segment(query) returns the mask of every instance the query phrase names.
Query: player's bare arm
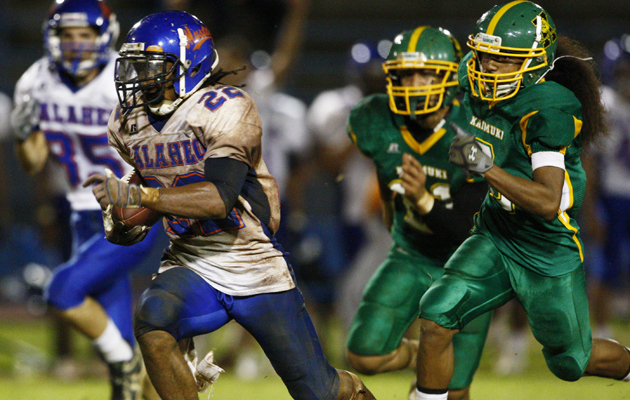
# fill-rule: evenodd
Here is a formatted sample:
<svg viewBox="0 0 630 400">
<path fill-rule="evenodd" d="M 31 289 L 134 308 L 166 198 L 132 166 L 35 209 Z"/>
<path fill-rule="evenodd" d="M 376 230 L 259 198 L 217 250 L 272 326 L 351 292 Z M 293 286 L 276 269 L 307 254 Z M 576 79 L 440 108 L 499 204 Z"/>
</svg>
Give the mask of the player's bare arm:
<svg viewBox="0 0 630 400">
<path fill-rule="evenodd" d="M 16 141 L 15 150 L 21 166 L 26 173 L 33 175 L 41 172 L 48 158 L 49 150 L 44 133 L 41 131 L 37 131 L 22 141 Z"/>
<path fill-rule="evenodd" d="M 494 165 L 491 169 L 484 173 L 484 178 L 495 188 L 511 201 L 515 204 L 529 212 L 549 220 L 554 219 L 557 215 L 560 204 L 565 176 L 565 171 L 561 168 L 549 166 L 537 168 L 533 173 L 533 181 L 514 176 L 499 167 Z"/>
<path fill-rule="evenodd" d="M 177 187 L 155 189 L 153 188 L 141 187 L 138 192 L 134 193 L 133 185 L 129 185 L 115 177 L 110 177 L 100 174 L 94 174 L 83 183 L 84 187 L 94 184 L 93 192 L 102 208 L 106 209 L 109 204 L 127 208 L 146 207 L 165 214 L 198 219 L 218 219 L 227 217 L 225 205 L 215 185 L 211 182 L 200 182 Z"/>
</svg>

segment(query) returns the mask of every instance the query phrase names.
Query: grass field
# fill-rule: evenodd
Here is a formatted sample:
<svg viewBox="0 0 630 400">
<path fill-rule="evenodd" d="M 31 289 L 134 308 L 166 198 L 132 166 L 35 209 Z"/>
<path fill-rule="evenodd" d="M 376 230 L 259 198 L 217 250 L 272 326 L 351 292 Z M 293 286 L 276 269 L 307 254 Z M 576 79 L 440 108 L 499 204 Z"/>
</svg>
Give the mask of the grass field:
<svg viewBox="0 0 630 400">
<path fill-rule="evenodd" d="M 0 400 L 109 400 L 109 389 L 107 381 L 102 373 L 94 377 L 70 381 L 55 379 L 45 372 L 51 356 L 50 352 L 52 337 L 50 325 L 43 320 L 8 320 L 4 317 L 0 327 Z M 491 341 L 487 347 L 479 370 L 472 387 L 472 399 L 477 400 L 614 400 L 630 399 L 630 384 L 597 378 L 585 378 L 573 383 L 563 382 L 553 376 L 547 369 L 540 353 L 540 346 L 532 340 L 529 357 L 530 362 L 525 374 L 509 377 L 501 377 L 493 374 L 492 369 L 496 351 Z M 269 399 L 277 400 L 290 398 L 279 378 L 273 373 L 256 380 L 246 382 L 238 379 L 230 368 L 221 376 L 214 389 L 213 399 L 222 400 Z M 371 377 L 361 377 L 378 399 L 405 400 L 412 377 L 410 370 Z M 615 327 L 617 337 L 626 343 L 630 343 L 630 336 L 625 325 L 618 323 Z M 90 354 L 89 343 L 78 336 L 73 339 L 81 354 Z M 199 399 L 208 399 L 208 393 L 199 395 Z M 227 338 L 217 338 L 219 343 Z"/>
</svg>

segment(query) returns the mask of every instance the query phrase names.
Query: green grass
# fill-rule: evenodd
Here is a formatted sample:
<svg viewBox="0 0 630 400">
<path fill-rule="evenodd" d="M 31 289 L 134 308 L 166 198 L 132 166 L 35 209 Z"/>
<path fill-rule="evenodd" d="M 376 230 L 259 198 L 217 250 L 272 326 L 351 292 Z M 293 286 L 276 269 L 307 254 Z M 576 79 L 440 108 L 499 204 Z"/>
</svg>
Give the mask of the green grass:
<svg viewBox="0 0 630 400">
<path fill-rule="evenodd" d="M 109 385 L 102 373 L 94 377 L 67 382 L 52 378 L 46 371 L 47 362 L 51 360 L 52 331 L 46 320 L 4 321 L 0 324 L 0 400 L 109 400 Z M 530 363 L 524 374 L 512 377 L 501 377 L 494 374 L 492 369 L 497 352 L 492 343 L 488 345 L 472 387 L 472 400 L 615 400 L 630 399 L 630 384 L 598 378 L 585 378 L 573 383 L 564 382 L 554 377 L 545 366 L 538 344 L 532 341 L 529 357 Z M 215 386 L 213 399 L 222 400 L 271 399 L 275 400 L 290 399 L 288 393 L 277 376 L 273 372 L 258 380 L 243 382 L 228 367 Z M 406 400 L 413 372 L 405 371 L 369 377 L 361 376 L 378 400 Z M 87 341 L 77 335 L 73 339 L 81 359 L 93 362 L 94 357 Z M 625 343 L 630 343 L 630 338 L 623 324 L 619 323 L 615 327 L 619 337 Z M 229 340 L 225 334 L 212 339 L 218 355 L 222 352 L 223 343 Z M 208 399 L 208 393 L 199 395 L 199 399 Z M 342 356 L 336 355 L 330 358 L 339 360 Z"/>
</svg>

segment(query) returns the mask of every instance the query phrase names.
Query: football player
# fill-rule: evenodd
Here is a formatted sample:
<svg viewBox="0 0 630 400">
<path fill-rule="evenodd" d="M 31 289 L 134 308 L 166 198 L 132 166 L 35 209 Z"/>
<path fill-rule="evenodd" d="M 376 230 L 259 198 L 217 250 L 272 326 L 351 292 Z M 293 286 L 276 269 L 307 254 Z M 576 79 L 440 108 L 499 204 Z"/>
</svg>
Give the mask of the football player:
<svg viewBox="0 0 630 400">
<path fill-rule="evenodd" d="M 461 48 L 456 39 L 445 29 L 421 26 L 401 33 L 395 38 L 384 66 L 387 94 L 371 94 L 353 108 L 348 121 L 348 134 L 361 151 L 375 163 L 383 206 L 384 220 L 392 235 L 393 241 L 389 254 L 373 275 L 364 292 L 362 301 L 351 325 L 347 342 L 349 363 L 361 373 L 374 374 L 414 367 L 418 341 L 403 337 L 419 314 L 419 300 L 434 281 L 442 275 L 445 262 L 459 244 L 469 236 L 473 215 L 478 210 L 488 187 L 482 179 L 467 179 L 466 174 L 448 161 L 448 150 L 455 133 L 448 123 L 463 118 L 456 96 L 458 92 L 457 67 L 461 57 Z M 457 371 L 450 385 L 452 399 L 467 399 L 473 375 L 479 363 L 491 316 L 486 313 L 455 337 L 455 350 Z"/>
<path fill-rule="evenodd" d="M 109 243 L 105 238 L 100 206 L 89 190 L 80 185 L 90 175 L 107 167 L 121 176 L 132 170 L 107 143 L 107 120 L 117 100 L 115 87 L 112 81 L 116 54 L 113 50 L 119 30 L 115 15 L 102 0 L 58 0 L 53 5 L 44 26 L 45 56 L 33 64 L 18 81 L 15 91 L 15 107 L 12 118 L 18 156 L 24 169 L 30 173 L 42 171 L 49 157 L 63 167 L 69 188 L 67 198 L 72 208 L 73 252 L 71 259 L 54 270 L 54 274 L 45 291 L 46 298 L 51 307 L 59 312 L 60 317 L 90 339 L 109 367 L 113 400 L 139 399 L 142 362 L 134 339 L 132 325 L 132 296 L 129 272 L 150 253 L 157 230 L 141 245 L 128 248 Z"/>
<path fill-rule="evenodd" d="M 470 173 L 483 176 L 491 187 L 476 217 L 472 236 L 460 246 L 446 264 L 444 275 L 429 289 L 420 302 L 422 339 L 419 345 L 417 364 L 418 399 L 446 399 L 453 372 L 453 337 L 479 316 L 517 298 L 527 314 L 533 334 L 540 344 L 548 367 L 555 376 L 567 381 L 575 381 L 586 375 L 628 380 L 630 371 L 630 351 L 615 341 L 591 338 L 583 260 L 583 248 L 575 218 L 581 205 L 585 188 L 585 175 L 580 162 L 582 146 L 595 141 L 605 130 L 597 77 L 574 41 L 558 37 L 553 20 L 543 8 L 529 1 L 514 1 L 495 6 L 481 17 L 467 43 L 471 50 L 462 60 L 459 70 L 460 85 L 464 88 L 465 96 L 462 106 L 467 121 L 458 128 L 449 152 L 449 160 Z"/>
<path fill-rule="evenodd" d="M 198 399 L 194 377 L 177 343 L 217 330 L 233 319 L 246 328 L 260 344 L 294 399 L 374 399 L 372 395 L 355 374 L 334 369 L 325 358 L 284 252 L 273 236 L 279 223 L 278 189 L 261 156 L 261 123 L 256 106 L 249 94 L 239 88 L 221 84 L 222 71 L 213 71 L 219 60 L 210 31 L 196 17 L 181 11 L 167 11 L 146 16 L 130 30 L 120 51 L 115 79 L 120 101 L 109 120 L 109 141 L 127 162 L 142 172 L 148 186 L 135 187 L 113 177 L 95 175 L 83 185 L 95 184 L 92 191 L 104 210 L 113 204 L 149 208 L 165 214 L 164 225 L 172 244 L 165 250 L 159 272 L 141 298 L 135 314 L 135 334 L 140 344 L 150 377 L 162 399 Z M 116 236 L 125 237 L 127 231 L 119 230 Z"/>
</svg>

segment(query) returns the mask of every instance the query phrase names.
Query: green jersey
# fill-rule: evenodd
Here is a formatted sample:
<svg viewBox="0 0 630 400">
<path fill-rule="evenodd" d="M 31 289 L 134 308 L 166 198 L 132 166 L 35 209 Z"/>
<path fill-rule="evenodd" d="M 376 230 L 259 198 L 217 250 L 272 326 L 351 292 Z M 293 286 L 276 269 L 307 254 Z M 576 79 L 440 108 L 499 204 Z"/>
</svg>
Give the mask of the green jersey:
<svg viewBox="0 0 630 400">
<path fill-rule="evenodd" d="M 408 153 L 414 156 L 422 165 L 427 178 L 426 187 L 435 198 L 448 204 L 452 195 L 465 183 L 466 177 L 462 170 L 452 164 L 448 160 L 449 147 L 454 135 L 448 121 L 455 120 L 459 123 L 460 108 L 456 101 L 447 120 L 438 125 L 434 132 L 419 143 L 405 126 L 405 118 L 401 115 L 394 114 L 390 111 L 388 95 L 376 94 L 365 98 L 353 108 L 349 117 L 347 129 L 352 140 L 365 155 L 374 161 L 380 183 L 387 185 L 394 193 L 394 217 L 392 229 L 393 240 L 397 246 L 411 253 L 417 252 L 430 257 L 448 257 L 457 246 L 445 241 L 436 241 L 432 232 L 407 199 L 398 194 L 402 188 L 399 173 L 402 163 L 403 154 Z"/>
<path fill-rule="evenodd" d="M 581 104 L 572 92 L 558 83 L 545 81 L 521 89 L 515 97 L 494 103 L 478 100 L 470 95 L 470 86 L 466 72 L 466 63 L 471 56 L 470 52 L 460 63 L 460 84 L 465 92 L 462 113 L 467 122 L 461 126 L 475 136 L 485 152 L 491 155 L 495 164 L 515 176 L 533 181 L 532 155 L 536 154 L 534 160 L 563 160 L 565 171 L 565 180 L 560 207 L 556 218 L 550 222 L 517 206 L 491 186 L 488 194 L 475 221 L 474 233 L 480 233 L 490 237 L 501 253 L 525 268 L 547 276 L 558 276 L 569 272 L 580 266 L 583 260 L 582 245 L 577 224 L 575 219 L 584 197 L 586 178 L 580 162 L 581 142 L 579 134 L 582 126 Z M 551 165 L 545 162 L 539 165 Z"/>
</svg>

